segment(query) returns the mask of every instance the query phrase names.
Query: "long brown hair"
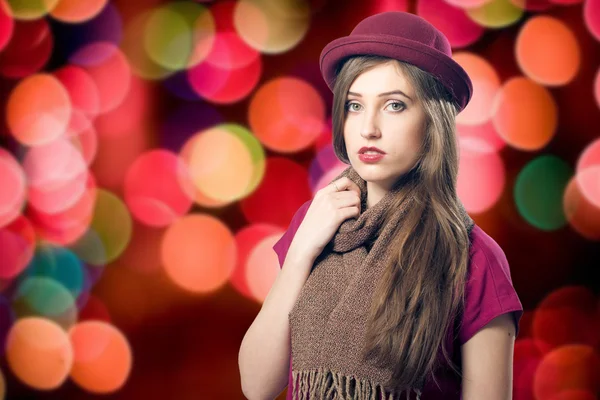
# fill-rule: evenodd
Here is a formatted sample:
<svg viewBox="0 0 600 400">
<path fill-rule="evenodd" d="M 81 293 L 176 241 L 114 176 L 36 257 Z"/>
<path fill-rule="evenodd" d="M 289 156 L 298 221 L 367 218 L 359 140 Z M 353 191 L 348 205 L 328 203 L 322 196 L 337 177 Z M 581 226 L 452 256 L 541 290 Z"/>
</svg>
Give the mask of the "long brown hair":
<svg viewBox="0 0 600 400">
<path fill-rule="evenodd" d="M 407 196 L 413 196 L 416 201 L 396 231 L 385 271 L 374 295 L 369 318 L 364 356 L 383 367 L 393 366 L 392 378 L 386 385 L 390 391 L 401 392 L 410 388 L 421 388 L 429 376 L 437 383 L 434 372 L 442 365 L 438 355 L 440 350 L 448 366 L 460 376 L 462 371 L 450 360 L 445 340 L 449 328 L 455 336 L 458 331 L 455 318 L 464 310 L 464 292 L 470 243 L 467 228 L 459 212 L 459 200 L 456 191 L 459 155 L 457 146 L 455 120 L 458 108 L 446 88 L 432 75 L 413 65 L 383 57 L 366 55 L 353 57 L 346 61 L 338 71 L 334 92 L 333 117 L 333 144 L 336 154 L 343 162 L 350 164 L 346 150 L 343 128 L 346 117 L 346 95 L 353 81 L 363 72 L 383 63 L 392 62 L 402 70 L 413 86 L 417 98 L 425 111 L 427 120 L 420 155 L 413 168 L 395 183 L 404 187 L 388 211 L 384 224 Z"/>
</svg>

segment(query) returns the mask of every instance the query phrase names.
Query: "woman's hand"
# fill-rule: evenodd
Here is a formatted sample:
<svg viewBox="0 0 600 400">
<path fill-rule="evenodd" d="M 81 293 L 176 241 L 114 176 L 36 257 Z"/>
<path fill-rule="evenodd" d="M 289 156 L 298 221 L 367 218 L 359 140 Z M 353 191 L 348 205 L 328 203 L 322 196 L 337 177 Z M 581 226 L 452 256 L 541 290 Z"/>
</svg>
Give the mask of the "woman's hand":
<svg viewBox="0 0 600 400">
<path fill-rule="evenodd" d="M 315 195 L 290 245 L 290 251 L 299 251 L 301 255 L 306 256 L 318 257 L 341 225 L 346 219 L 360 216 L 361 198 L 360 188 L 350 178 L 343 177 L 322 188 Z"/>
</svg>

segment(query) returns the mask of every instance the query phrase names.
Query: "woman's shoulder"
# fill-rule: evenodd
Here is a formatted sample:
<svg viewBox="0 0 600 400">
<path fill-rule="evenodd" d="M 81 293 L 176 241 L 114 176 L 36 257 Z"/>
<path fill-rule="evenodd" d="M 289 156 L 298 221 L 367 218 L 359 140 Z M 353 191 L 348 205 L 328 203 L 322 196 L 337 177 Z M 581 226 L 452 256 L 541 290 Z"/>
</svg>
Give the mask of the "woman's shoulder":
<svg viewBox="0 0 600 400">
<path fill-rule="evenodd" d="M 478 251 L 493 252 L 503 251 L 502 250 L 499 244 L 486 232 L 478 225 L 475 222 L 470 234 L 470 253 L 472 254 Z"/>
<path fill-rule="evenodd" d="M 480 329 L 494 318 L 509 311 L 513 314 L 517 336 L 519 331 L 519 322 L 523 312 L 523 308 L 518 295 L 512 282 L 510 267 L 506 256 L 500 245 L 494 239 L 478 226 L 474 225 L 470 235 L 471 241 L 467 279 L 465 290 L 465 311 L 463 319 L 463 324 L 460 335 L 461 346 Z"/>
<path fill-rule="evenodd" d="M 476 224 L 473 225 L 470 236 L 470 244 L 469 255 L 471 267 L 480 267 L 491 268 L 493 274 L 497 270 L 501 271 L 510 278 L 510 270 L 508 261 L 504 251 L 497 241 L 486 232 L 482 228 Z"/>
</svg>

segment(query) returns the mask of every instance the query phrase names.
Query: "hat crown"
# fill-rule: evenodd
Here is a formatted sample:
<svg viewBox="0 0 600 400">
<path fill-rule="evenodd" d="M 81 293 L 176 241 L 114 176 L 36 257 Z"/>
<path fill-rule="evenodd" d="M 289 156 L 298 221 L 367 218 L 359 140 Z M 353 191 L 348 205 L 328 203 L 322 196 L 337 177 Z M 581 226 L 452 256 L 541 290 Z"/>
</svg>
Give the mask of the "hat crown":
<svg viewBox="0 0 600 400">
<path fill-rule="evenodd" d="M 458 112 L 462 111 L 470 101 L 473 91 L 473 85 L 466 71 L 453 59 L 451 46 L 446 36 L 433 25 L 423 18 L 412 13 L 397 11 L 389 11 L 369 16 L 359 22 L 349 35 L 333 40 L 324 47 L 321 53 L 319 61 L 322 74 L 329 88 L 334 91 L 337 74 L 345 61 L 352 57 L 363 55 L 374 55 L 398 60 L 415 66 L 432 75 L 442 83 L 451 94 L 458 105 Z"/>
<path fill-rule="evenodd" d="M 370 16 L 362 20 L 352 31 L 350 36 L 359 35 L 376 35 L 380 34 L 400 37 L 418 42 L 434 48 L 450 57 L 452 56 L 451 46 L 446 36 L 425 19 L 412 13 L 397 11 L 389 11 Z"/>
</svg>

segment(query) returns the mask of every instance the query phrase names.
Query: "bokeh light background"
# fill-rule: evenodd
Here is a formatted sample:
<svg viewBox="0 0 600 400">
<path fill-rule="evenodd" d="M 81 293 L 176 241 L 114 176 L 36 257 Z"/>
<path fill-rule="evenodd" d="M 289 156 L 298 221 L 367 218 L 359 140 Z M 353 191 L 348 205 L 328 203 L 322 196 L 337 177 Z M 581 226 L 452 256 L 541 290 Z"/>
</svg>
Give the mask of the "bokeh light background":
<svg viewBox="0 0 600 400">
<path fill-rule="evenodd" d="M 514 353 L 514 400 L 592 400 L 600 396 L 600 300 L 598 294 L 600 251 L 600 0 L 384 0 L 362 1 L 305 0 L 171 1 L 145 0 L 0 0 L 0 399 L 10 399 L 242 399 L 237 358 L 241 339 L 254 319 L 280 268 L 273 248 L 299 206 L 346 167 L 334 155 L 331 144 L 331 95 L 319 73 L 318 56 L 325 43 L 348 33 L 363 17 L 386 10 L 405 10 L 425 17 L 448 36 L 456 59 L 473 78 L 474 98 L 457 120 L 461 158 L 458 187 L 460 197 L 473 219 L 501 245 L 509 260 L 513 282 L 526 309 Z"/>
</svg>

